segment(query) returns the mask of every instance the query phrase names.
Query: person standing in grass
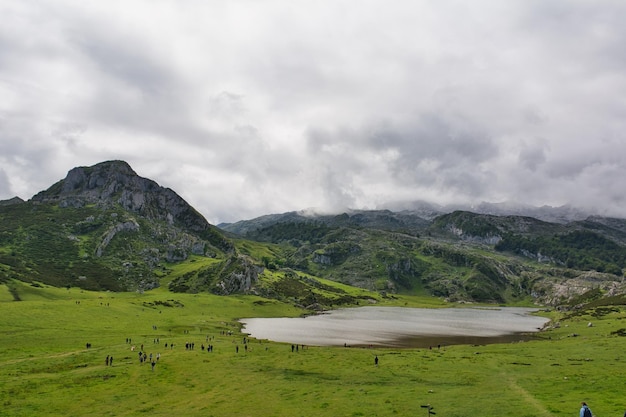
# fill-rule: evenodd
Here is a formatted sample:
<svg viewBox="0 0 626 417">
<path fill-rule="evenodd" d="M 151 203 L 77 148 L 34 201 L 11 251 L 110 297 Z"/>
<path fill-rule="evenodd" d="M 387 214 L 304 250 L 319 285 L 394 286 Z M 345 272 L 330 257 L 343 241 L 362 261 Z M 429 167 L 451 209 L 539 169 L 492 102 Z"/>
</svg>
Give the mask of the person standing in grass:
<svg viewBox="0 0 626 417">
<path fill-rule="evenodd" d="M 592 417 L 592 413 L 586 402 L 582 402 L 581 405 L 580 414 L 579 412 L 579 417 Z"/>
</svg>

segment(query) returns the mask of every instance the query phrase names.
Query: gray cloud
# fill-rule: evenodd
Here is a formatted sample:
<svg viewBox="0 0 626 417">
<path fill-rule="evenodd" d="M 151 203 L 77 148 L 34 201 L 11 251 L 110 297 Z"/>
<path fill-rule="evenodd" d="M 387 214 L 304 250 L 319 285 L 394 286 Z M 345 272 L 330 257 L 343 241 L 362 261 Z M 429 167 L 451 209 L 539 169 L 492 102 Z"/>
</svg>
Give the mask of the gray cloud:
<svg viewBox="0 0 626 417">
<path fill-rule="evenodd" d="M 522 167 L 524 167 L 532 171 L 536 171 L 538 167 L 542 165 L 546 162 L 546 158 L 545 149 L 540 146 L 536 147 L 526 147 L 521 150 L 519 156 L 519 161 Z"/>
<path fill-rule="evenodd" d="M 9 179 L 6 173 L 3 169 L 0 168 L 0 194 L 8 196 L 12 194 L 12 189 L 10 185 Z"/>
<path fill-rule="evenodd" d="M 74 166 L 89 165 L 108 159 L 126 159 L 137 172 L 175 190 L 213 222 L 238 220 L 263 214 L 312 207 L 327 209 L 381 207 L 388 201 L 427 199 L 439 203 L 513 200 L 533 204 L 597 206 L 608 213 L 626 215 L 622 182 L 626 169 L 619 156 L 625 154 L 626 79 L 623 75 L 626 7 L 622 2 L 487 0 L 471 3 L 454 0 L 430 3 L 337 0 L 300 5 L 285 1 L 178 2 L 164 1 L 81 3 L 60 1 L 0 2 L 3 19 L 0 32 L 0 165 L 7 179 L 0 181 L 0 198 L 29 197 L 60 179 Z"/>
</svg>

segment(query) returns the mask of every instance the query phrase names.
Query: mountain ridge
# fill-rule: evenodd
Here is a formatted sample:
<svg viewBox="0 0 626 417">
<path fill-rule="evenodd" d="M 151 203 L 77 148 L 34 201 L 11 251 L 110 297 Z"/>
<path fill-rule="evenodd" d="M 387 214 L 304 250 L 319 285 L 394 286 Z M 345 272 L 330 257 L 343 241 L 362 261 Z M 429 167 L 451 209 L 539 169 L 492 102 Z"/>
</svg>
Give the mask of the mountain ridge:
<svg viewBox="0 0 626 417">
<path fill-rule="evenodd" d="M 460 210 L 439 214 L 437 207 L 427 206 L 396 212 L 389 210 L 347 210 L 338 214 L 317 213 L 313 210 L 268 215 L 247 221 L 213 226 L 175 192 L 139 175 L 124 161 L 106 161 L 93 166 L 72 168 L 66 177 L 26 201 L 16 198 L 0 203 L 0 283 L 15 279 L 61 286 L 120 291 L 145 291 L 165 283 L 172 292 L 211 292 L 224 295 L 237 293 L 254 294 L 320 310 L 344 303 L 358 303 L 359 297 L 373 301 L 371 295 L 355 297 L 327 282 L 345 284 L 385 296 L 396 293 L 430 295 L 451 301 L 503 303 L 523 301 L 557 305 L 588 293 L 595 297 L 625 293 L 624 274 L 626 267 L 626 220 L 596 216 L 564 222 L 561 210 L 557 212 L 560 222 L 551 222 L 527 216 L 483 214 Z"/>
<path fill-rule="evenodd" d="M 90 167 L 76 167 L 70 170 L 65 178 L 59 181 L 46 190 L 39 192 L 28 201 L 57 203 L 62 207 L 70 207 L 79 208 L 89 204 L 95 204 L 104 207 L 117 203 L 127 210 L 155 220 L 165 221 L 172 225 L 177 223 L 198 233 L 220 249 L 227 250 L 232 250 L 232 246 L 225 240 L 221 239 L 214 226 L 209 223 L 206 219 L 175 192 L 169 188 L 162 187 L 152 180 L 141 177 L 124 161 L 115 160 L 102 162 Z"/>
<path fill-rule="evenodd" d="M 162 187 L 152 180 L 141 177 L 124 161 L 107 161 L 88 167 L 76 167 L 70 170 L 65 177 L 26 201 L 12 199 L 12 203 L 0 205 L 0 280 L 17 279 L 42 282 L 60 286 L 77 286 L 88 289 L 131 290 L 143 290 L 160 286 L 160 277 L 166 269 L 165 263 L 178 263 L 194 255 L 211 259 L 226 259 L 239 257 L 233 244 L 218 228 L 208 223 L 204 217 L 171 189 Z"/>
<path fill-rule="evenodd" d="M 552 303 L 595 288 L 614 294 L 624 290 L 623 279 L 626 263 L 626 220 L 591 216 L 585 220 L 566 223 L 553 223 L 526 216 L 511 215 L 505 216 L 459 211 L 441 215 L 430 221 L 406 212 L 396 213 L 386 210 L 362 211 L 354 210 L 335 215 L 290 212 L 283 215 L 270 215 L 244 222 L 219 226 L 231 233 L 242 233 L 243 238 L 295 247 L 294 252 L 278 263 L 297 269 L 353 285 L 366 286 L 378 280 L 378 290 L 402 291 L 423 289 L 434 295 L 453 300 L 501 302 L 511 296 L 532 295 L 538 301 Z M 352 279 L 355 270 L 359 271 Z"/>
</svg>

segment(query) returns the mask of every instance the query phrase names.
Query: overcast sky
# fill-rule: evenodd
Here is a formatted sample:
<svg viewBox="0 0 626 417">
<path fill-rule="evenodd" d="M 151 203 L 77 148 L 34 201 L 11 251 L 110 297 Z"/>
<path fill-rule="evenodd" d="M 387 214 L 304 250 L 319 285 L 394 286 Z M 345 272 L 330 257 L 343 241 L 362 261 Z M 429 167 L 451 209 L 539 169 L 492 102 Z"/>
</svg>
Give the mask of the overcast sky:
<svg viewBox="0 0 626 417">
<path fill-rule="evenodd" d="M 535 205 L 594 207 L 609 215 L 626 216 L 626 5 L 624 0 L 315 0 L 197 0 L 45 1 L 0 0 L 0 200 L 17 196 L 26 200 L 64 177 L 69 169 L 113 159 L 126 160 L 137 173 L 177 192 L 214 224 L 313 207 L 329 210 L 382 208 L 393 202 L 424 200 L 441 204 L 515 201 Z"/>
</svg>

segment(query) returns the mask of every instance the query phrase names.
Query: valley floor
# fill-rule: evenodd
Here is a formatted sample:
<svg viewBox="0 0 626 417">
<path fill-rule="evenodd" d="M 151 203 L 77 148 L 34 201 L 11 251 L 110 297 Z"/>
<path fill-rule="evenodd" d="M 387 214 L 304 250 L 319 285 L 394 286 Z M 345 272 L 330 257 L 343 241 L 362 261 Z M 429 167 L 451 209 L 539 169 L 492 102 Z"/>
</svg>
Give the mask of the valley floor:
<svg viewBox="0 0 626 417">
<path fill-rule="evenodd" d="M 173 294 L 161 289 L 141 294 L 84 292 L 76 289 L 22 288 L 21 302 L 12 301 L 5 286 L 0 286 L 0 400 L 3 416 L 79 416 L 83 415 L 124 416 L 148 415 L 153 416 L 372 416 L 427 415 L 426 404 L 440 416 L 575 416 L 581 400 L 587 401 L 596 415 L 623 415 L 623 370 L 626 363 L 626 338 L 622 337 L 626 312 L 623 306 L 606 307 L 566 318 L 554 312 L 545 313 L 562 324 L 544 332 L 538 341 L 487 345 L 462 345 L 431 349 L 357 348 L 301 346 L 250 339 L 239 331 L 238 318 L 296 316 L 302 312 L 290 306 L 254 297 L 221 297 L 203 294 Z M 139 361 L 139 351 L 154 359 L 155 363 Z"/>
</svg>

